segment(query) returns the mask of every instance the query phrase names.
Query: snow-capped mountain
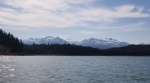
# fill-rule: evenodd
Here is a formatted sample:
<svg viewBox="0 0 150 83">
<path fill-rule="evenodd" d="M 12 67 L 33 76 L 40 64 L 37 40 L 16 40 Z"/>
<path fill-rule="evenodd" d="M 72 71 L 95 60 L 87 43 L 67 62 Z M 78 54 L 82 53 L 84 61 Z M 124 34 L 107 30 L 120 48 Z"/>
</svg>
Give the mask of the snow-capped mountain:
<svg viewBox="0 0 150 83">
<path fill-rule="evenodd" d="M 116 47 L 121 47 L 129 45 L 129 43 L 125 42 L 121 42 L 115 39 L 109 38 L 101 39 L 93 38 L 85 39 L 79 42 L 70 40 L 71 39 L 67 40 L 69 39 L 66 40 L 58 37 L 54 37 L 48 36 L 44 38 L 32 38 L 25 40 L 22 41 L 26 44 L 34 44 L 32 43 L 39 44 L 44 44 L 42 43 L 47 44 L 69 44 L 67 43 L 72 44 L 84 46 L 87 46 L 95 48 L 104 49 Z"/>
<path fill-rule="evenodd" d="M 30 38 L 22 41 L 26 44 L 34 44 L 32 43 L 39 44 L 64 44 L 69 43 L 67 41 L 58 37 L 54 37 L 48 36 L 44 38 Z"/>
<path fill-rule="evenodd" d="M 109 38 L 102 39 L 92 38 L 88 38 L 90 39 L 85 39 L 79 43 L 79 45 L 86 46 L 88 46 L 96 48 L 104 49 L 116 47 L 121 47 L 129 45 L 129 43 L 125 42 L 121 42 L 115 39 Z"/>
</svg>

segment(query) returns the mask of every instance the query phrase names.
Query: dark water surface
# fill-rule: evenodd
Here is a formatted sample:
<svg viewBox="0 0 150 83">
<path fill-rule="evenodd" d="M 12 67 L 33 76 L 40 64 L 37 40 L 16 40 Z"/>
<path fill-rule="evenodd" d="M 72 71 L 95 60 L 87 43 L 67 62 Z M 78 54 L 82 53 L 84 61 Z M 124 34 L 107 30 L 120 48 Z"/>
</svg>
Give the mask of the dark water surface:
<svg viewBox="0 0 150 83">
<path fill-rule="evenodd" d="M 150 57 L 140 57 L 120 56 L 0 56 L 0 83 L 150 83 Z"/>
</svg>

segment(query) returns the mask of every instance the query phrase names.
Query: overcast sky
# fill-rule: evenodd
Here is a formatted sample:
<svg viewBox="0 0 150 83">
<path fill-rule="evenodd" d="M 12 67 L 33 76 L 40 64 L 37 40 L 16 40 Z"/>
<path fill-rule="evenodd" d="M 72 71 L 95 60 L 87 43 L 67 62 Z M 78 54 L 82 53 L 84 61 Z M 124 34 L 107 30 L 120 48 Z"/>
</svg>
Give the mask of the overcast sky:
<svg viewBox="0 0 150 83">
<path fill-rule="evenodd" d="M 121 41 L 125 41 L 131 43 L 150 43 L 150 0 L 0 0 L 0 28 L 5 30 L 6 32 L 10 32 L 19 38 L 24 39 L 32 37 L 35 38 L 39 38 L 43 37 L 48 36 L 60 37 L 65 39 L 80 40 L 93 37 L 96 38 L 113 38 Z"/>
</svg>

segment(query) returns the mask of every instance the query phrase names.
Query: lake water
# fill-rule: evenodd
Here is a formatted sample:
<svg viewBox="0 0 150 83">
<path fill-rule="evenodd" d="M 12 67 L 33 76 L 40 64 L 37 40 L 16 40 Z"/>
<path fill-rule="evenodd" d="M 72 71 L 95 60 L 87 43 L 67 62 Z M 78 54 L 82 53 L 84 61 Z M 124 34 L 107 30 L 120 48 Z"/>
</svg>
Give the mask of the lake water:
<svg viewBox="0 0 150 83">
<path fill-rule="evenodd" d="M 119 56 L 0 56 L 0 83 L 150 83 L 150 57 L 139 57 Z"/>
</svg>

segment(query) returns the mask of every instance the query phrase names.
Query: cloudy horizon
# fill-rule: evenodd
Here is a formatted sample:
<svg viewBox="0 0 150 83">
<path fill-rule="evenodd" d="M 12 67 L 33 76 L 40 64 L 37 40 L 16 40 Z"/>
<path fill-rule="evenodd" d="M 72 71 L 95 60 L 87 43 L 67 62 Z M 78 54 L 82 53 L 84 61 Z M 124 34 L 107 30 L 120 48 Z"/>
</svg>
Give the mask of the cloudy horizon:
<svg viewBox="0 0 150 83">
<path fill-rule="evenodd" d="M 150 25 L 149 23 L 150 19 L 150 1 L 146 0 L 139 1 L 135 0 L 117 1 L 119 0 L 0 0 L 0 28 L 5 30 L 6 32 L 10 32 L 19 38 L 24 39 L 30 38 L 31 37 L 35 38 L 39 38 L 47 36 L 52 36 L 59 37 L 76 40 L 81 40 L 83 39 L 92 37 L 97 38 L 113 38 L 118 40 L 136 44 L 139 43 L 150 43 L 150 37 L 149 39 L 150 31 L 149 27 Z"/>
</svg>

